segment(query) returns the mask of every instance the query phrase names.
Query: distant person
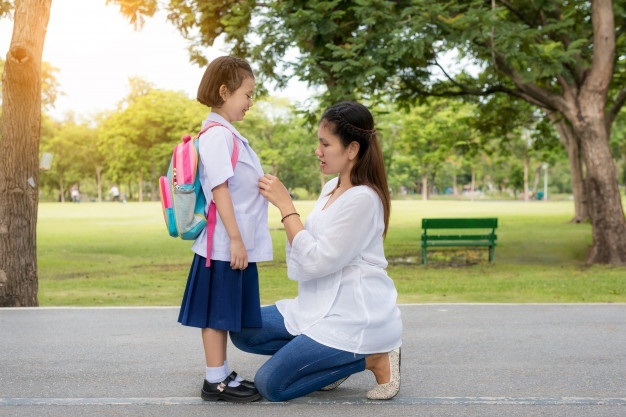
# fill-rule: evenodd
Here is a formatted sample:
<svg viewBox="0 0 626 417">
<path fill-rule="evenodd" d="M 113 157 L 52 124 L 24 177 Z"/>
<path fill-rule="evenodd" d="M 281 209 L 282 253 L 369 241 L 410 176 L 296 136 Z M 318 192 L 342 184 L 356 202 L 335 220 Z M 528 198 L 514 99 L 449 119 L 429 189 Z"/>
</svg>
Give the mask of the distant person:
<svg viewBox="0 0 626 417">
<path fill-rule="evenodd" d="M 262 308 L 262 328 L 244 328 L 238 333 L 230 333 L 234 345 L 247 352 L 271 356 L 256 374 L 254 381 L 262 396 L 271 401 L 285 401 L 317 391 L 334 389 L 352 374 L 366 370 L 372 371 L 378 384 L 366 394 L 368 399 L 383 400 L 393 398 L 400 390 L 400 351 L 402 332 L 401 314 L 396 304 L 397 293 L 394 283 L 386 272 L 387 263 L 382 244 L 388 228 L 390 212 L 390 200 L 381 149 L 376 133 L 373 117 L 367 108 L 357 102 L 343 102 L 329 108 L 322 116 L 318 129 L 318 144 L 316 152 L 323 175 L 338 175 L 326 183 L 311 213 L 303 225 L 287 189 L 277 177 L 266 173 L 259 181 L 260 193 L 280 210 L 287 239 L 287 276 L 298 283 L 297 298 L 283 300 Z"/>
<path fill-rule="evenodd" d="M 79 189 L 78 184 L 74 183 L 71 189 L 71 198 L 72 202 L 76 202 L 74 203 L 80 202 L 80 193 Z"/>
<path fill-rule="evenodd" d="M 109 191 L 112 197 L 112 201 L 120 202 L 120 193 L 119 189 L 116 184 L 114 184 Z"/>
<path fill-rule="evenodd" d="M 212 241 L 205 229 L 193 244 L 192 250 L 195 254 L 190 269 L 178 320 L 182 325 L 200 328 L 206 361 L 205 376 L 200 396 L 205 400 L 222 400 L 236 402 L 251 402 L 261 398 L 253 382 L 245 380 L 230 370 L 227 360 L 228 331 L 238 332 L 243 328 L 257 328 L 261 326 L 260 301 L 257 262 L 268 261 L 273 259 L 272 243 L 267 224 L 268 202 L 259 192 L 258 181 L 263 174 L 261 163 L 247 140 L 231 124 L 241 121 L 251 106 L 255 82 L 251 67 L 246 61 L 235 57 L 223 56 L 212 61 L 206 69 L 198 89 L 197 100 L 212 109 L 202 124 L 217 123 L 221 125 L 209 128 L 199 139 L 199 172 L 201 185 L 208 205 L 213 200 L 216 207 L 217 217 Z M 238 145 L 238 157 L 234 170 L 231 161 L 235 139 Z"/>
</svg>

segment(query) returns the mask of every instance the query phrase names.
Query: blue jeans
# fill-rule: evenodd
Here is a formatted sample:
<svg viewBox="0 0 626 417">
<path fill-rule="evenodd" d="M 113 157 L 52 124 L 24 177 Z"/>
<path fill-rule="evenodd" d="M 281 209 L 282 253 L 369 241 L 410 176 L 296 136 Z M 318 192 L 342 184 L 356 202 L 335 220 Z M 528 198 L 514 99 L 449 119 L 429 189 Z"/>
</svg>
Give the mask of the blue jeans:
<svg viewBox="0 0 626 417">
<path fill-rule="evenodd" d="M 325 346 L 304 335 L 293 336 L 286 330 L 283 317 L 279 312 L 275 305 L 261 307 L 262 328 L 242 328 L 241 332 L 230 332 L 231 340 L 236 347 L 243 351 L 256 354 L 271 355 L 270 359 L 257 371 L 254 381 L 259 393 L 268 401 L 285 401 L 306 395 L 342 378 L 365 370 L 365 355 L 339 350 Z"/>
</svg>

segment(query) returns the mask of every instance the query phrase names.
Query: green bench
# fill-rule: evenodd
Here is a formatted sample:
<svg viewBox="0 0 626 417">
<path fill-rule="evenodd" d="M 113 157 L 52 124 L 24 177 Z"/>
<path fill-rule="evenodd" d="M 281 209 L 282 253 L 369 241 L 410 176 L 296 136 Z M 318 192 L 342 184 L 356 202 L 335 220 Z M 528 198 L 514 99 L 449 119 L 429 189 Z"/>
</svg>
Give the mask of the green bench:
<svg viewBox="0 0 626 417">
<path fill-rule="evenodd" d="M 427 263 L 427 249 L 434 247 L 489 247 L 489 262 L 493 261 L 497 237 L 495 230 L 497 227 L 497 218 L 425 218 L 421 220 L 423 230 L 421 238 L 422 250 L 422 261 L 425 266 Z"/>
</svg>

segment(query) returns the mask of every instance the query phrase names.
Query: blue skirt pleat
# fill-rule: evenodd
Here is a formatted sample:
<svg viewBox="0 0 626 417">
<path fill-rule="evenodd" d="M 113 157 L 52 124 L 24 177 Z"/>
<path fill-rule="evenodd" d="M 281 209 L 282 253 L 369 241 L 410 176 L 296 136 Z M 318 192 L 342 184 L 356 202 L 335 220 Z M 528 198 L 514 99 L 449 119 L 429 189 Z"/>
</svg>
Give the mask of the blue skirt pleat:
<svg viewBox="0 0 626 417">
<path fill-rule="evenodd" d="M 206 267 L 204 257 L 195 254 L 190 269 L 178 319 L 181 324 L 188 326 L 200 328 L 210 328 L 238 332 L 244 327 L 261 327 L 260 299 L 257 264 L 251 262 L 245 270 L 233 270 L 228 261 L 211 260 L 211 267 Z"/>
</svg>

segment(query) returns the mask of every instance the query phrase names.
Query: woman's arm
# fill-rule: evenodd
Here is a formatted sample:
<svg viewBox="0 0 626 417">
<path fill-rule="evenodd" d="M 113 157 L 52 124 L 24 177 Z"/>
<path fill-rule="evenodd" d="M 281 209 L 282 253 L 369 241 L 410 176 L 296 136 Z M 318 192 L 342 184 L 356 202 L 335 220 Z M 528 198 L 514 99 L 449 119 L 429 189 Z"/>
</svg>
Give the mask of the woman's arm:
<svg viewBox="0 0 626 417">
<path fill-rule="evenodd" d="M 214 187 L 212 191 L 217 210 L 230 239 L 230 266 L 234 269 L 245 269 L 248 265 L 248 259 L 247 252 L 235 216 L 234 208 L 228 187 L 226 182 Z M 209 257 L 211 254 L 207 254 Z"/>
<path fill-rule="evenodd" d="M 297 271 L 292 278 L 302 281 L 318 278 L 340 270 L 358 257 L 377 234 L 382 241 L 382 208 L 380 200 L 374 193 L 360 192 L 342 201 L 340 211 L 333 210 L 332 219 L 325 229 L 319 230 L 315 237 L 306 231 L 299 216 L 294 215 L 284 218 L 285 229 L 289 241 L 292 246 L 288 263 L 288 267 L 293 266 Z M 295 211 L 295 207 L 288 192 L 279 179 L 271 175 L 267 174 L 259 180 L 260 193 L 279 209 L 283 217 Z"/>
<path fill-rule="evenodd" d="M 373 239 L 379 239 L 382 246 L 383 221 L 382 216 L 382 205 L 375 193 L 357 192 L 334 202 L 322 219 L 316 220 L 321 223 L 316 227 L 316 235 L 306 232 L 300 233 L 294 240 L 288 261 L 288 270 L 292 279 L 303 281 L 319 278 L 338 271 L 361 258 L 364 251 L 374 243 Z"/>
</svg>

